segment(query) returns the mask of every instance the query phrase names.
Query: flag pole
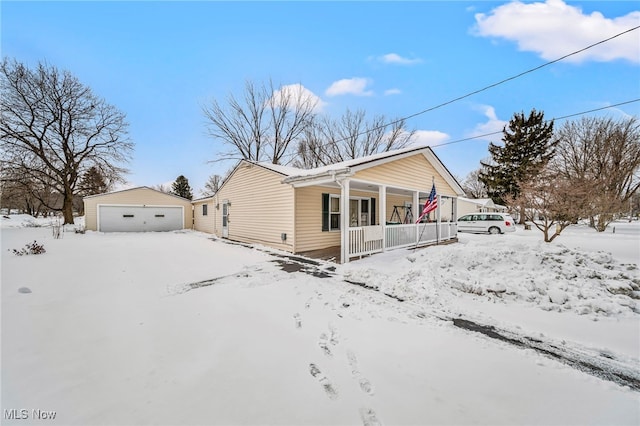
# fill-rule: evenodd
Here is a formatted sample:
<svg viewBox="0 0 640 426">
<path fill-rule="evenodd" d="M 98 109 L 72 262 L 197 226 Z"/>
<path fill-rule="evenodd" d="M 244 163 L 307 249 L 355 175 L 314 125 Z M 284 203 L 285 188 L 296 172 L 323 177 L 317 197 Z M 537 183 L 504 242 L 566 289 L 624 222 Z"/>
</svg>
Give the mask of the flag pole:
<svg viewBox="0 0 640 426">
<path fill-rule="evenodd" d="M 423 226 L 423 227 L 418 238 L 416 242 L 416 245 L 414 249 L 415 251 L 418 247 L 419 243 L 426 228 L 426 226 Z M 435 179 L 433 175 L 432 178 L 432 188 L 435 188 Z M 419 221 L 421 220 L 423 215 L 421 214 L 416 224 L 418 226 Z M 418 196 L 418 200 L 419 202 L 419 198 Z"/>
</svg>

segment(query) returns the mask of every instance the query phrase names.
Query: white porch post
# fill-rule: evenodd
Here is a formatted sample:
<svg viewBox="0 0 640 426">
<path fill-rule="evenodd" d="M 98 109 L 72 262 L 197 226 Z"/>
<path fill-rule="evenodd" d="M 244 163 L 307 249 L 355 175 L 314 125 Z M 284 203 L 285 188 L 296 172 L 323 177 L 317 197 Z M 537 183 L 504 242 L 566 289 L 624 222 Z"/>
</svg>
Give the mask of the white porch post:
<svg viewBox="0 0 640 426">
<path fill-rule="evenodd" d="M 349 263 L 349 224 L 350 226 L 349 206 L 350 180 L 347 178 L 342 181 L 341 188 L 340 210 L 341 212 L 341 263 Z"/>
<path fill-rule="evenodd" d="M 458 217 L 457 208 L 458 203 L 457 201 L 457 197 L 453 199 L 453 209 L 452 207 L 453 214 L 452 221 L 457 222 L 457 215 Z"/>
<path fill-rule="evenodd" d="M 457 212 L 458 198 L 456 197 L 452 199 L 452 219 L 451 217 L 452 222 L 456 222 L 455 229 L 456 232 L 455 233 L 454 237 L 458 238 L 457 237 L 457 220 L 458 214 Z"/>
<path fill-rule="evenodd" d="M 413 195 L 413 202 L 412 206 L 413 218 L 413 223 L 415 226 L 415 237 L 414 237 L 416 244 L 419 242 L 419 227 L 416 223 L 417 220 L 420 215 L 419 208 L 419 192 L 414 190 Z"/>
<path fill-rule="evenodd" d="M 379 222 L 382 227 L 382 251 L 384 252 L 386 249 L 386 185 L 379 185 Z"/>
</svg>

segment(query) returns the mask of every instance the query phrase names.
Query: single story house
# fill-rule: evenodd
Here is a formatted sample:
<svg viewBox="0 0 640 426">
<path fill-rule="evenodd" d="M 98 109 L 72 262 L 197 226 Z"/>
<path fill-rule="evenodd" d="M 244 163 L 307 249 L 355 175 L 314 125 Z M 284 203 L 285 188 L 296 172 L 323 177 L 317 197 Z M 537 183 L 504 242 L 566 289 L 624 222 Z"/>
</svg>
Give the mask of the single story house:
<svg viewBox="0 0 640 426">
<path fill-rule="evenodd" d="M 464 195 L 461 186 L 429 147 L 413 147 L 373 155 L 310 170 L 243 160 L 238 163 L 214 196 L 192 201 L 194 212 L 194 229 L 236 241 L 261 244 L 294 253 L 313 255 L 319 251 L 333 249 L 338 253 L 340 261 L 347 262 L 351 258 L 395 248 L 429 244 L 457 239 L 457 197 Z M 415 223 L 433 187 L 437 188 L 438 208 L 419 224 Z"/>
<path fill-rule="evenodd" d="M 124 232 L 167 231 L 183 229 L 192 229 L 193 223 L 193 208 L 190 200 L 171 194 L 166 193 L 147 187 L 139 187 L 84 197 L 85 229 L 103 232 Z"/>
<path fill-rule="evenodd" d="M 495 212 L 500 212 L 507 213 L 507 207 L 501 205 L 495 204 L 492 200 L 488 198 L 484 199 L 473 199 L 462 197 L 458 197 L 457 202 L 457 210 L 458 218 L 466 214 L 480 213 Z"/>
</svg>

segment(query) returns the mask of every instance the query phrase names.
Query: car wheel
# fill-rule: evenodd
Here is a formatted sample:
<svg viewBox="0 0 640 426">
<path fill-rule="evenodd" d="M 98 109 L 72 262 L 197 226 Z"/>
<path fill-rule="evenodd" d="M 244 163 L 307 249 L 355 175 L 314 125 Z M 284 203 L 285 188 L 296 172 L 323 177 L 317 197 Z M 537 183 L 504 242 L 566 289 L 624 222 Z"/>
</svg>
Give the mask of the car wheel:
<svg viewBox="0 0 640 426">
<path fill-rule="evenodd" d="M 500 229 L 497 227 L 490 227 L 488 231 L 489 231 L 490 234 L 500 234 Z"/>
</svg>

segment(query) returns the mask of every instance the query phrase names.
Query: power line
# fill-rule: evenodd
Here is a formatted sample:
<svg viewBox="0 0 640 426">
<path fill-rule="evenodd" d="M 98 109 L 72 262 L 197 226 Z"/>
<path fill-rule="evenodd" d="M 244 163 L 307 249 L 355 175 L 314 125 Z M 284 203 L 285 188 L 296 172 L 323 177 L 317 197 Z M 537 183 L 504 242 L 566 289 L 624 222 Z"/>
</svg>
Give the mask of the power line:
<svg viewBox="0 0 640 426">
<path fill-rule="evenodd" d="M 558 58 L 522 72 L 518 74 L 504 79 L 497 82 L 442 103 L 382 125 L 380 125 L 357 134 L 355 138 L 366 134 L 401 122 L 440 108 L 503 84 L 539 70 L 543 68 L 588 50 L 599 45 L 603 44 L 623 35 L 639 29 L 640 25 L 631 28 L 607 38 L 570 53 Z M 344 138 L 322 144 L 320 146 L 326 146 L 348 140 Z M 293 157 L 298 153 L 291 153 L 287 156 Z M 621 105 L 636 101 L 628 101 L 617 105 Z M 584 114 L 593 111 L 588 111 L 580 114 Z M 597 108 L 595 111 L 601 110 Z M 436 146 L 443 146 L 441 145 L 433 145 Z"/>
<path fill-rule="evenodd" d="M 549 119 L 544 121 L 546 123 L 553 121 L 557 121 L 594 112 L 605 110 L 607 109 L 640 101 L 640 97 L 632 100 L 620 102 L 619 103 L 598 108 L 571 114 Z M 481 139 L 486 137 L 504 133 L 501 131 L 496 131 L 489 133 L 483 134 L 455 140 L 438 144 L 428 145 L 433 148 L 450 145 L 471 140 L 477 139 Z"/>
<path fill-rule="evenodd" d="M 563 60 L 567 58 L 583 52 L 594 47 L 607 42 L 632 31 L 637 30 L 640 26 L 636 26 L 627 30 L 578 50 L 551 61 L 502 80 L 469 93 L 432 107 L 397 120 L 386 125 L 387 126 L 398 122 L 404 120 L 415 117 L 458 101 L 500 85 L 528 74 Z"/>
</svg>

